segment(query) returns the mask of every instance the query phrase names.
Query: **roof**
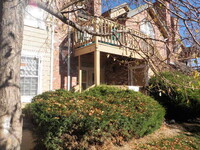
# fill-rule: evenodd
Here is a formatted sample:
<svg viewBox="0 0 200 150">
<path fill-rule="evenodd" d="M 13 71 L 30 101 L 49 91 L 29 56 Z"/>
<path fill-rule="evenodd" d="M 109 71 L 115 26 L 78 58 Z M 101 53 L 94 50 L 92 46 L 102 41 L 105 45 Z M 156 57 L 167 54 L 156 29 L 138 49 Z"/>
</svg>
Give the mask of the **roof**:
<svg viewBox="0 0 200 150">
<path fill-rule="evenodd" d="M 129 10 L 130 10 L 130 8 L 128 4 L 127 3 L 123 3 L 123 4 L 117 6 L 109 10 L 112 12 L 116 11 L 121 8 L 125 8 Z"/>
<path fill-rule="evenodd" d="M 127 12 L 131 10 L 128 4 L 126 3 L 122 3 L 124 4 L 121 4 L 111 9 L 110 9 L 102 14 L 102 16 L 106 16 L 114 12 L 120 10 L 118 9 L 125 8 L 126 9 L 126 13 Z"/>
<path fill-rule="evenodd" d="M 117 6 L 111 9 L 110 9 L 102 14 L 102 16 L 107 16 L 112 13 L 122 8 L 125 8 L 127 11 L 126 10 L 127 16 L 129 18 L 140 13 L 141 12 L 151 7 L 153 7 L 147 4 L 142 5 L 139 7 L 132 10 L 131 9 L 127 3 L 123 3 L 123 4 Z"/>
<path fill-rule="evenodd" d="M 169 36 L 168 30 L 166 26 L 165 26 L 163 21 L 161 20 L 164 18 L 160 18 L 158 14 L 157 16 L 158 13 L 154 7 L 154 6 L 147 4 L 142 5 L 137 8 L 136 8 L 132 10 L 130 8 L 127 3 L 123 3 L 123 4 L 117 6 L 103 13 L 102 16 L 106 17 L 110 17 L 108 18 L 112 19 L 111 14 L 113 14 L 122 8 L 126 8 L 127 9 L 126 11 L 115 16 L 115 18 L 117 18 L 121 16 L 123 16 L 125 18 L 130 18 L 144 11 L 144 10 L 148 10 L 148 13 L 152 16 L 156 18 L 157 19 L 154 19 L 156 24 L 158 25 L 161 30 L 161 31 L 163 34 L 164 38 L 168 38 Z"/>
<path fill-rule="evenodd" d="M 147 9 L 152 6 L 148 5 L 149 4 L 143 4 L 145 5 L 141 5 L 141 6 L 130 11 L 128 13 L 127 17 L 129 17 L 129 18 Z"/>
</svg>

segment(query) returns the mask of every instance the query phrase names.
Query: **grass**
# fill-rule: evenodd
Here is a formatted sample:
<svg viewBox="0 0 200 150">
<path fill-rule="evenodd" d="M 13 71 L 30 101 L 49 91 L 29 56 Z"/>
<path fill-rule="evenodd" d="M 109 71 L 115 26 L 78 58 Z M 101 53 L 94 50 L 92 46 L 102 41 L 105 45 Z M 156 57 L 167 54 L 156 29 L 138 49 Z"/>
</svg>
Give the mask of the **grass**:
<svg viewBox="0 0 200 150">
<path fill-rule="evenodd" d="M 141 150 L 146 150 L 144 149 L 153 150 L 200 150 L 200 136 L 197 134 L 191 134 L 181 133 L 180 135 L 170 138 L 162 139 L 162 140 L 149 143 L 141 144 L 136 148 L 134 149 Z"/>
</svg>

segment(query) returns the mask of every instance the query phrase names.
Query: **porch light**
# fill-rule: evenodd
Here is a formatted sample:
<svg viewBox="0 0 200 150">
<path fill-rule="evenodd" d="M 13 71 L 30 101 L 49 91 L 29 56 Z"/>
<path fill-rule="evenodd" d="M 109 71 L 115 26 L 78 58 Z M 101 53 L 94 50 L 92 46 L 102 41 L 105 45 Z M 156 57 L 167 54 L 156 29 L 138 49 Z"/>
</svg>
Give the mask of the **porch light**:
<svg viewBox="0 0 200 150">
<path fill-rule="evenodd" d="M 110 54 L 107 54 L 107 58 L 111 57 L 110 56 Z"/>
</svg>

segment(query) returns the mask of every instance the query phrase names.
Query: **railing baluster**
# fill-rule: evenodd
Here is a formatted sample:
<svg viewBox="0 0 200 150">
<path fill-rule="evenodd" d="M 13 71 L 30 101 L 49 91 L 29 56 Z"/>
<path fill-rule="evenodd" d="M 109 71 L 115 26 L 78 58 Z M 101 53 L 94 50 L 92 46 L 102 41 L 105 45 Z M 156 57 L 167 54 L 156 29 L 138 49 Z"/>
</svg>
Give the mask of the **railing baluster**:
<svg viewBox="0 0 200 150">
<path fill-rule="evenodd" d="M 111 34 L 110 36 L 103 36 L 99 37 L 99 40 L 106 43 L 113 45 L 117 45 L 120 46 L 120 42 L 128 47 L 133 48 L 138 47 L 139 41 L 140 38 L 136 37 L 133 37 L 131 34 L 135 34 L 137 36 L 144 37 L 148 37 L 142 33 L 138 31 L 133 30 L 125 26 L 110 20 L 103 18 L 94 17 L 94 18 L 87 22 L 82 25 L 86 26 L 96 32 L 101 34 L 105 34 L 115 32 L 115 34 L 116 35 Z M 87 33 L 84 33 L 77 30 L 74 30 L 74 47 L 77 48 L 81 46 L 84 46 L 91 42 L 95 41 L 96 37 Z M 130 34 L 127 33 L 122 31 L 130 31 Z M 151 48 L 147 51 L 151 52 Z M 120 30 L 120 32 L 116 32 L 118 30 Z M 151 43 L 151 39 L 149 42 Z"/>
<path fill-rule="evenodd" d="M 108 24 L 107 20 L 104 20 L 104 33 L 108 33 Z M 104 42 L 108 42 L 108 37 L 107 35 L 104 39 Z"/>
<path fill-rule="evenodd" d="M 108 20 L 108 33 L 111 33 L 112 28 L 111 30 L 112 26 L 111 28 L 111 24 Z M 110 35 L 108 39 L 108 43 L 112 43 L 111 42 L 112 35 Z"/>
<path fill-rule="evenodd" d="M 99 25 L 100 27 L 100 32 L 102 35 L 103 32 L 103 22 L 101 18 Z M 104 36 L 101 36 L 100 39 L 102 42 L 103 37 Z"/>
</svg>

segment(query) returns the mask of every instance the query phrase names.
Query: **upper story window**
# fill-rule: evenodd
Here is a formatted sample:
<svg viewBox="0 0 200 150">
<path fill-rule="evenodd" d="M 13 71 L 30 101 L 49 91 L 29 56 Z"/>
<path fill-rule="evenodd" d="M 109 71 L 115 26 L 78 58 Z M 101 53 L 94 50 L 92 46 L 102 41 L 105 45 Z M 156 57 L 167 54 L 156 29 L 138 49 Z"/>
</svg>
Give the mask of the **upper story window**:
<svg viewBox="0 0 200 150">
<path fill-rule="evenodd" d="M 30 26 L 42 29 L 45 29 L 45 12 L 41 9 L 35 6 L 31 6 L 29 4 L 26 8 L 25 15 L 24 24 Z"/>
<path fill-rule="evenodd" d="M 140 27 L 140 31 L 152 38 L 154 38 L 155 34 L 152 24 L 148 21 L 144 20 L 141 24 Z"/>
</svg>

